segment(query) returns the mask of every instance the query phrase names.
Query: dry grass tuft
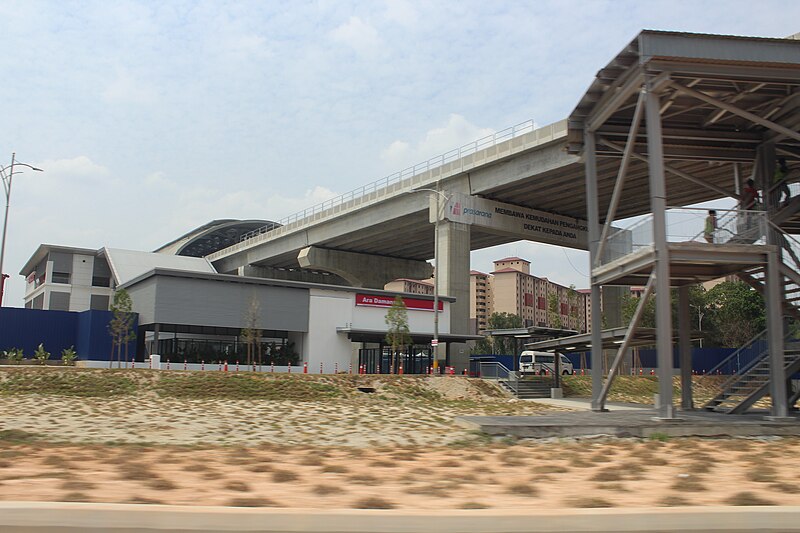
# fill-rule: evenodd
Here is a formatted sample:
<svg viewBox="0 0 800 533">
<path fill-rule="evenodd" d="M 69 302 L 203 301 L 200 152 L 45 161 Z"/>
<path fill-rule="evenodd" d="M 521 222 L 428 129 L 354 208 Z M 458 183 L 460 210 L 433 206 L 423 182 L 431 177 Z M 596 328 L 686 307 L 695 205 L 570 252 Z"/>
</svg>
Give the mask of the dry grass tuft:
<svg viewBox="0 0 800 533">
<path fill-rule="evenodd" d="M 777 505 L 773 502 L 765 499 L 751 492 L 746 491 L 737 493 L 723 501 L 728 505 L 737 506 L 766 506 Z"/>
<path fill-rule="evenodd" d="M 255 463 L 248 466 L 248 470 L 255 473 L 259 473 L 270 472 L 274 470 L 274 468 L 271 464 L 267 463 Z"/>
<path fill-rule="evenodd" d="M 90 497 L 86 494 L 81 492 L 69 492 L 62 497 L 60 501 L 69 502 L 88 502 L 92 501 Z"/>
<path fill-rule="evenodd" d="M 344 489 L 336 486 L 322 484 L 312 487 L 311 491 L 313 494 L 323 496 L 333 494 L 342 493 L 346 491 Z"/>
<path fill-rule="evenodd" d="M 78 491 L 91 490 L 97 488 L 96 484 L 90 482 L 75 480 L 68 480 L 63 482 L 60 486 L 62 490 L 74 491 Z"/>
<path fill-rule="evenodd" d="M 127 500 L 127 503 L 136 504 L 159 505 L 165 503 L 161 500 L 156 499 L 138 496 L 133 496 Z"/>
<path fill-rule="evenodd" d="M 178 488 L 173 482 L 167 479 L 159 477 L 154 477 L 147 482 L 147 485 L 150 489 L 158 491 L 165 491 L 174 490 Z"/>
<path fill-rule="evenodd" d="M 154 473 L 150 471 L 147 465 L 140 463 L 128 462 L 124 462 L 119 464 L 117 469 L 122 480 L 139 481 L 146 481 L 156 476 Z"/>
<path fill-rule="evenodd" d="M 668 495 L 663 498 L 659 501 L 659 506 L 667 507 L 690 506 L 690 501 L 680 496 Z"/>
<path fill-rule="evenodd" d="M 597 497 L 579 497 L 568 500 L 567 505 L 568 507 L 581 508 L 603 508 L 614 507 L 615 505 L 607 500 Z"/>
<path fill-rule="evenodd" d="M 469 501 L 471 502 L 466 502 L 462 503 L 458 508 L 466 510 L 471 510 L 484 509 L 489 508 L 489 505 L 482 503 Z"/>
<path fill-rule="evenodd" d="M 330 465 L 326 465 L 322 467 L 322 473 L 346 473 L 350 471 L 350 469 L 343 465 L 335 464 Z"/>
<path fill-rule="evenodd" d="M 534 466 L 531 470 L 536 473 L 540 473 L 544 474 L 551 473 L 565 473 L 569 471 L 569 468 L 561 465 L 549 464 L 544 464 L 542 465 Z"/>
<path fill-rule="evenodd" d="M 233 480 L 228 482 L 223 486 L 227 490 L 241 492 L 250 492 L 251 490 L 249 485 L 243 481 Z"/>
<path fill-rule="evenodd" d="M 534 485 L 522 483 L 517 483 L 510 485 L 506 488 L 505 492 L 509 494 L 515 495 L 526 496 L 537 496 L 539 492 L 538 488 Z"/>
<path fill-rule="evenodd" d="M 698 478 L 692 477 L 683 477 L 676 480 L 671 487 L 671 489 L 681 492 L 703 492 L 708 490 L 706 486 L 702 484 Z"/>
<path fill-rule="evenodd" d="M 353 508 L 360 509 L 393 509 L 396 507 L 394 503 L 379 497 L 368 497 L 357 501 L 353 504 Z"/>
<path fill-rule="evenodd" d="M 747 471 L 746 478 L 750 481 L 761 483 L 769 483 L 777 481 L 777 471 L 773 467 L 765 466 L 757 466 Z"/>
<path fill-rule="evenodd" d="M 274 470 L 272 476 L 272 481 L 278 483 L 282 483 L 294 481 L 299 478 L 298 474 L 294 472 L 286 470 Z"/>
<path fill-rule="evenodd" d="M 349 476 L 348 480 L 354 484 L 367 485 L 373 486 L 383 484 L 382 480 L 377 477 L 370 474 L 361 474 L 357 475 Z"/>
<path fill-rule="evenodd" d="M 261 497 L 239 497 L 229 500 L 227 505 L 231 507 L 277 507 L 278 505 L 270 499 Z"/>
<path fill-rule="evenodd" d="M 623 476 L 619 469 L 615 467 L 609 467 L 596 472 L 590 479 L 591 481 L 604 482 L 615 482 L 623 480 Z"/>
</svg>

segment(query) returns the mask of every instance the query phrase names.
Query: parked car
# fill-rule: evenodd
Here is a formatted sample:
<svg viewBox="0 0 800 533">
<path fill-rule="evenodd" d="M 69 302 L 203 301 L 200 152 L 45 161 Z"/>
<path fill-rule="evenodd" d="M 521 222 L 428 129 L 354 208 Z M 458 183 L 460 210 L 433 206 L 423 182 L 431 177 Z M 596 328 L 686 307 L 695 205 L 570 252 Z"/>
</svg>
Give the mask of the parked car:
<svg viewBox="0 0 800 533">
<path fill-rule="evenodd" d="M 569 375 L 573 373 L 573 364 L 564 354 L 555 354 L 551 352 L 542 352 L 526 350 L 522 352 L 519 358 L 519 370 L 522 375 L 542 375 L 555 373 L 555 359 L 556 355 L 560 356 L 561 366 L 561 375 Z"/>
</svg>

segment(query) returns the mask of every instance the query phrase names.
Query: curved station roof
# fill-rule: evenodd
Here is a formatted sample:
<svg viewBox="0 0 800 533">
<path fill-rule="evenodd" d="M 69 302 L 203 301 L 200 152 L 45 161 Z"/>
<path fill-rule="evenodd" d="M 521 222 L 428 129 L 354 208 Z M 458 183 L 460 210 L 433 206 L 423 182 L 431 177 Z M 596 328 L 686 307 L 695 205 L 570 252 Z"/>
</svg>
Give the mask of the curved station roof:
<svg viewBox="0 0 800 533">
<path fill-rule="evenodd" d="M 153 252 L 160 253 L 194 257 L 204 257 L 214 252 L 232 245 L 238 243 L 243 235 L 259 229 L 271 229 L 279 227 L 279 223 L 257 219 L 246 220 L 228 219 L 219 219 L 210 222 L 190 231 L 178 238 L 168 243 Z"/>
</svg>

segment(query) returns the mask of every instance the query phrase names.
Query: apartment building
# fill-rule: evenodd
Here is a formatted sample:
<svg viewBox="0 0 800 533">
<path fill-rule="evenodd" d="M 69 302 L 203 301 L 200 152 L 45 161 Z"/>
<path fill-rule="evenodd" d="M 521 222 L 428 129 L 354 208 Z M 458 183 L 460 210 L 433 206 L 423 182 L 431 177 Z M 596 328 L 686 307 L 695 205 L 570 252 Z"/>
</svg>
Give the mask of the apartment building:
<svg viewBox="0 0 800 533">
<path fill-rule="evenodd" d="M 400 292 L 414 294 L 433 295 L 434 291 L 434 286 L 432 281 L 424 280 L 415 280 L 402 278 L 391 281 L 384 286 L 384 290 L 395 292 Z"/>
<path fill-rule="evenodd" d="M 494 271 L 488 274 L 476 271 L 471 271 L 470 316 L 474 325 L 473 334 L 486 330 L 488 317 L 492 314 L 505 312 L 518 315 L 522 318 L 524 327 L 536 326 L 569 329 L 581 332 L 587 331 L 587 294 L 550 281 L 546 278 L 534 276 L 530 272 L 530 261 L 517 257 L 507 257 L 494 262 Z"/>
</svg>

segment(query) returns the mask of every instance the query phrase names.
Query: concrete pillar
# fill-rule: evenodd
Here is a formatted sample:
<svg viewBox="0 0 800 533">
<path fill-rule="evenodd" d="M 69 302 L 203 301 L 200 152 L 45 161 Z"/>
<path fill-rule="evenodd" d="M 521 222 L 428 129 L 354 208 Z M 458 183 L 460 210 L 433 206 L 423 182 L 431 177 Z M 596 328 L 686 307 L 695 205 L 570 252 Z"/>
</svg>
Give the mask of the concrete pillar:
<svg viewBox="0 0 800 533">
<path fill-rule="evenodd" d="M 373 255 L 310 246 L 301 250 L 298 255 L 298 262 L 302 268 L 322 270 L 335 274 L 346 280 L 352 286 L 379 289 L 383 289 L 384 285 L 390 281 L 400 278 L 419 279 L 428 279 L 432 273 L 432 266 L 425 261 Z"/>
<path fill-rule="evenodd" d="M 470 272 L 470 225 L 442 220 L 439 225 L 438 250 L 438 269 L 434 274 L 438 279 L 438 290 L 440 295 L 455 297 L 457 302 L 450 304 L 450 332 L 458 334 L 469 334 Z M 465 343 L 453 343 L 449 346 L 450 364 L 458 368 L 468 367 L 469 359 L 469 349 Z M 445 351 L 440 349 L 439 354 L 441 359 Z"/>
<path fill-rule="evenodd" d="M 784 339 L 781 303 L 781 287 L 782 277 L 780 273 L 778 253 L 771 250 L 768 254 L 768 260 L 766 282 L 767 331 L 770 362 L 770 392 L 772 404 L 771 409 L 771 416 L 780 418 L 788 416 L 788 401 L 786 383 L 784 355 Z"/>
<path fill-rule="evenodd" d="M 672 330 L 670 284 L 669 252 L 666 233 L 666 191 L 664 171 L 662 138 L 659 96 L 652 91 L 648 80 L 646 99 L 646 123 L 649 160 L 649 174 L 654 246 L 656 257 L 656 340 L 659 387 L 659 403 L 658 408 L 659 418 L 674 418 L 672 382 L 673 369 L 672 360 Z"/>
<path fill-rule="evenodd" d="M 694 410 L 692 394 L 692 373 L 691 340 L 690 335 L 691 331 L 690 318 L 689 286 L 681 286 L 679 289 L 679 304 L 678 309 L 679 331 L 679 349 L 681 384 L 681 407 L 683 411 Z"/>
<path fill-rule="evenodd" d="M 602 315 L 601 308 L 601 287 L 595 283 L 591 273 L 594 269 L 600 235 L 599 218 L 599 210 L 596 163 L 596 149 L 594 133 L 587 130 L 584 134 L 585 138 L 584 149 L 586 187 L 587 214 L 590 260 L 590 281 L 591 285 L 590 302 L 592 315 L 591 320 L 591 347 L 592 409 L 596 411 L 603 410 L 600 399 L 603 383 Z"/>
</svg>

